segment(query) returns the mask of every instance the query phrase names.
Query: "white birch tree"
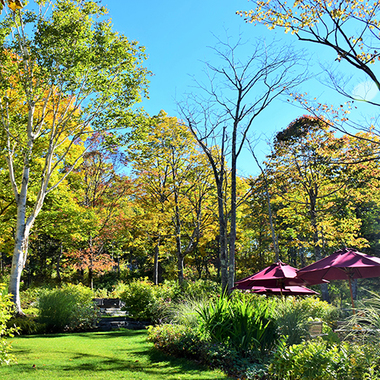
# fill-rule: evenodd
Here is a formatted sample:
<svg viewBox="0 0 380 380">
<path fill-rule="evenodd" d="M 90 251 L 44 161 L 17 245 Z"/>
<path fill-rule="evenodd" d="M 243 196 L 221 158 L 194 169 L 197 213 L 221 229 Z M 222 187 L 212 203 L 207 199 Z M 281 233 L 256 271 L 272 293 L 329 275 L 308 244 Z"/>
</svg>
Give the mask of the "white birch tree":
<svg viewBox="0 0 380 380">
<path fill-rule="evenodd" d="M 142 65 L 145 58 L 144 49 L 135 42 L 131 42 L 124 36 L 113 31 L 110 20 L 106 19 L 107 10 L 92 0 L 58 0 L 54 1 L 34 0 L 24 7 L 11 6 L 14 2 L 3 9 L 3 18 L 0 24 L 0 121 L 1 154 L 7 161 L 10 181 L 17 207 L 17 223 L 15 229 L 15 241 L 9 290 L 12 294 L 16 312 L 22 314 L 19 291 L 21 275 L 27 258 L 29 234 L 48 194 L 59 186 L 80 160 L 85 150 L 83 143 L 92 131 L 103 132 L 114 128 L 126 126 L 137 117 L 130 108 L 146 90 L 146 70 Z"/>
</svg>

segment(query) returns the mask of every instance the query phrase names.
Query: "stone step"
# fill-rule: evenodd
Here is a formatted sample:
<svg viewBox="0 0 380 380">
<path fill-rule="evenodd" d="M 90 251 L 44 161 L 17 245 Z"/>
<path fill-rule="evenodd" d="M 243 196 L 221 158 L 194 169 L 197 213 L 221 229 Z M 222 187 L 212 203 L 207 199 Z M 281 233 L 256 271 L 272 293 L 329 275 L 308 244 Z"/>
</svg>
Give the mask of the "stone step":
<svg viewBox="0 0 380 380">
<path fill-rule="evenodd" d="M 122 328 L 128 329 L 135 330 L 145 329 L 150 324 L 145 321 L 136 321 L 127 317 L 119 316 L 117 317 L 105 317 L 101 318 L 98 324 L 98 329 L 102 331 L 106 331 L 115 330 Z"/>
<path fill-rule="evenodd" d="M 119 308 L 100 308 L 101 315 L 102 314 L 106 315 L 119 316 L 124 316 L 126 315 L 126 311 L 124 311 Z"/>
</svg>

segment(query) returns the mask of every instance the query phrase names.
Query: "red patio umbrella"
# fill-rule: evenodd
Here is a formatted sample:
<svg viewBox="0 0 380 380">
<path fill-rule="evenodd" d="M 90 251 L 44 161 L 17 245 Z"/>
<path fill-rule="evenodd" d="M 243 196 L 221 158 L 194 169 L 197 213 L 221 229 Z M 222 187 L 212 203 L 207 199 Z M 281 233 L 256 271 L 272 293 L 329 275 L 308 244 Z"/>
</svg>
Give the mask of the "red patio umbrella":
<svg viewBox="0 0 380 380">
<path fill-rule="evenodd" d="M 297 271 L 297 277 L 310 285 L 319 284 L 325 282 L 325 280 L 348 280 L 349 282 L 352 305 L 354 310 L 354 304 L 351 281 L 353 279 L 359 278 L 380 277 L 380 258 L 367 255 L 359 252 L 353 249 L 349 249 L 345 248 L 337 251 L 331 255 L 320 260 Z"/>
<path fill-rule="evenodd" d="M 315 291 L 307 288 L 303 286 L 287 286 L 283 288 L 277 288 L 263 287 L 255 286 L 250 289 L 251 292 L 259 294 L 274 295 L 308 295 L 317 294 L 319 293 Z"/>
<path fill-rule="evenodd" d="M 254 274 L 236 282 L 234 289 L 251 289 L 252 287 L 256 287 L 279 288 L 283 289 L 287 286 L 304 285 L 305 281 L 297 277 L 297 269 L 291 266 L 280 261 L 273 264 L 266 268 Z"/>
</svg>

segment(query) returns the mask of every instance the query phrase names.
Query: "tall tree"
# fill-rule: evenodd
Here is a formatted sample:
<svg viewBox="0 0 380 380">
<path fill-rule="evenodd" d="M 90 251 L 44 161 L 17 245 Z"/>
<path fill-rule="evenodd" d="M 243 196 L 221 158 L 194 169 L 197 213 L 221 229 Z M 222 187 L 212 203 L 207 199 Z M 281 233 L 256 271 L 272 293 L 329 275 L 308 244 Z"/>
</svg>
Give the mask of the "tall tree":
<svg viewBox="0 0 380 380">
<path fill-rule="evenodd" d="M 71 176 L 70 184 L 77 188 L 77 203 L 81 207 L 83 223 L 78 229 L 82 233 L 82 240 L 86 242 L 84 247 L 82 243 L 69 253 L 77 257 L 77 267 L 88 272 L 89 286 L 93 287 L 94 274 L 100 270 L 108 268 L 114 264 L 110 255 L 106 251 L 107 244 L 118 236 L 111 237 L 108 230 L 112 224 L 112 220 L 121 218 L 123 201 L 129 197 L 132 188 L 128 177 L 117 174 L 116 170 L 118 162 L 124 161 L 124 156 L 119 150 L 117 146 L 109 146 L 107 150 L 101 149 L 105 139 L 95 134 L 90 140 L 92 148 L 84 154 L 83 161 Z"/>
<path fill-rule="evenodd" d="M 268 165 L 269 173 L 276 199 L 279 204 L 277 214 L 281 221 L 282 235 L 287 235 L 291 238 L 293 246 L 307 250 L 312 250 L 314 259 L 319 260 L 327 254 L 330 247 L 339 248 L 346 246 L 355 246 L 359 248 L 366 245 L 366 241 L 360 235 L 360 221 L 350 209 L 359 195 L 349 174 L 351 169 L 348 163 L 344 164 L 344 158 L 349 156 L 349 147 L 345 138 L 336 138 L 326 123 L 317 118 L 309 116 L 304 116 L 294 121 L 284 130 L 278 133 L 275 139 L 274 148 Z M 323 287 L 322 291 L 324 299 L 328 299 L 327 287 Z"/>
<path fill-rule="evenodd" d="M 199 85 L 203 95 L 195 94 L 189 97 L 187 104 L 182 104 L 181 108 L 183 117 L 208 159 L 213 170 L 218 192 L 220 233 L 220 256 L 222 268 L 222 285 L 223 291 L 230 291 L 234 285 L 235 269 L 236 221 L 237 206 L 238 202 L 236 191 L 237 165 L 238 158 L 246 142 L 246 138 L 258 115 L 262 113 L 279 95 L 299 84 L 304 79 L 305 61 L 290 48 L 258 42 L 252 47 L 252 53 L 244 60 L 239 57 L 239 48 L 242 44 L 240 39 L 235 43 L 219 41 L 219 45 L 214 50 L 221 61 L 221 66 L 207 65 L 210 80 L 207 86 Z M 229 200 L 230 204 L 228 214 L 223 203 L 223 189 L 225 178 L 225 165 L 227 159 L 232 168 L 229 174 L 230 188 Z M 227 218 L 229 222 L 229 231 L 227 231 Z M 212 153 L 218 152 L 218 157 Z"/>
<path fill-rule="evenodd" d="M 186 127 L 173 117 L 168 117 L 162 110 L 159 115 L 153 117 L 147 135 L 132 145 L 130 158 L 141 189 L 141 195 L 136 194 L 145 204 L 145 211 L 153 207 L 159 220 L 155 220 L 150 229 L 153 233 L 155 242 L 155 283 L 158 283 L 158 270 L 157 266 L 159 250 L 164 234 L 166 236 L 165 240 L 172 239 L 176 254 L 178 279 L 181 285 L 184 279 L 184 260 L 186 256 L 195 251 L 202 237 L 207 236 L 207 221 L 212 219 L 213 211 L 209 201 L 213 188 L 210 182 L 210 171 L 203 158 L 196 149 L 196 142 Z"/>
<path fill-rule="evenodd" d="M 36 1 L 27 5 L 28 9 L 18 9 L 10 5 L 0 25 L 1 34 L 0 61 L 0 104 L 1 154 L 5 157 L 17 207 L 17 224 L 15 230 L 15 241 L 9 290 L 12 294 L 17 313 L 22 313 L 19 294 L 20 278 L 27 255 L 29 234 L 49 192 L 56 188 L 77 164 L 85 150 L 79 151 L 75 148 L 94 130 L 102 131 L 126 125 L 135 116 L 130 107 L 140 99 L 140 94 L 146 90 L 146 70 L 142 65 L 145 58 L 144 49 L 135 42 L 128 41 L 126 37 L 113 31 L 110 20 L 105 19 L 107 10 L 92 0 L 58 0 L 54 1 Z M 60 170 L 61 176 L 52 182 L 52 174 Z M 36 184 L 32 194 L 30 184 Z"/>
</svg>

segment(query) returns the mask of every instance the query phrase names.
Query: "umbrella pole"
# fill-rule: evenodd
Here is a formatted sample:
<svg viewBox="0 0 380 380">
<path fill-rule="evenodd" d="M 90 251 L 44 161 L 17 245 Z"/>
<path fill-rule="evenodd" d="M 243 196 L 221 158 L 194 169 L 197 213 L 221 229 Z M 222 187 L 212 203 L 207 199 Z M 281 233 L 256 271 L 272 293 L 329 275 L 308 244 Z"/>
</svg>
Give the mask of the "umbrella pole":
<svg viewBox="0 0 380 380">
<path fill-rule="evenodd" d="M 349 283 L 350 292 L 352 307 L 353 315 L 355 315 L 355 307 L 354 303 L 353 294 L 351 280 L 350 278 L 348 279 Z"/>
</svg>

